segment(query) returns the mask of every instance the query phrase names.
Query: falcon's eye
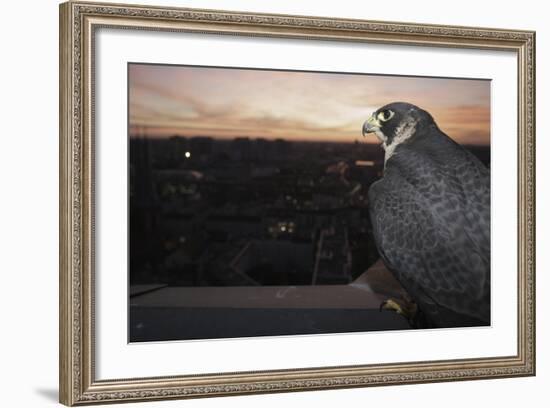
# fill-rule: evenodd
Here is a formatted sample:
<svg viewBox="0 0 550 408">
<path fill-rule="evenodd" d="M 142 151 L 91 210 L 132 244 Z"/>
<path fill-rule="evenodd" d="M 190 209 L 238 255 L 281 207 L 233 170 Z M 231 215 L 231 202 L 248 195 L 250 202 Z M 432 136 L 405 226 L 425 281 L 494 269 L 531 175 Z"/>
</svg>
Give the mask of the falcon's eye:
<svg viewBox="0 0 550 408">
<path fill-rule="evenodd" d="M 391 110 L 384 110 L 380 112 L 379 112 L 378 116 L 377 114 L 379 120 L 383 122 L 387 122 L 389 120 L 394 116 L 394 112 Z"/>
</svg>

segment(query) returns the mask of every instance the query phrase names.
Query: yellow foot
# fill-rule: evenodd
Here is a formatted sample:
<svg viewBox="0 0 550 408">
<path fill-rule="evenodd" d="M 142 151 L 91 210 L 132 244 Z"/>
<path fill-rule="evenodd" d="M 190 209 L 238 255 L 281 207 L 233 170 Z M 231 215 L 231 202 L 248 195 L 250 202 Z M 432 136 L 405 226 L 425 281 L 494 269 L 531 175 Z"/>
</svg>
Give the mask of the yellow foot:
<svg viewBox="0 0 550 408">
<path fill-rule="evenodd" d="M 404 299 L 400 299 L 390 298 L 381 303 L 380 307 L 380 311 L 384 310 L 388 310 L 393 311 L 401 315 L 411 322 L 413 321 L 418 309 L 416 303 L 412 301 Z"/>
</svg>

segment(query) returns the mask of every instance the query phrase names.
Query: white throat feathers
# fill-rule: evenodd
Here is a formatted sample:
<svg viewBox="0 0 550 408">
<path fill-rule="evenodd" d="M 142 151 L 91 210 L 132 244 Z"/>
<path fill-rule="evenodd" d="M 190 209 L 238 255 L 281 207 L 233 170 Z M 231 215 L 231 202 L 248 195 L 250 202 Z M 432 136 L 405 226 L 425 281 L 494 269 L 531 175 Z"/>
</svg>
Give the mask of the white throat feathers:
<svg viewBox="0 0 550 408">
<path fill-rule="evenodd" d="M 393 140 L 389 145 L 387 144 L 388 138 L 379 129 L 375 133 L 382 142 L 382 146 L 385 151 L 384 166 L 393 154 L 394 154 L 396 147 L 404 142 L 414 135 L 418 121 L 412 118 L 408 118 L 401 123 L 399 125 L 395 130 L 395 134 Z"/>
</svg>

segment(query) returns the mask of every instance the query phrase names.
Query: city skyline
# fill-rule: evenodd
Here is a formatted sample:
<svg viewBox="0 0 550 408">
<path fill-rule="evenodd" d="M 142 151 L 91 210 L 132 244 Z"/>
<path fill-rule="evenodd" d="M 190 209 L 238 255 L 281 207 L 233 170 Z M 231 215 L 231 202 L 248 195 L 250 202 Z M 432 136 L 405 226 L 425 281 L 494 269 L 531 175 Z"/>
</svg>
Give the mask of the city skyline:
<svg viewBox="0 0 550 408">
<path fill-rule="evenodd" d="M 342 142 L 363 141 L 369 143 L 379 143 L 375 137 L 361 138 L 361 126 L 373 111 L 386 104 L 398 100 L 414 103 L 431 113 L 442 130 L 461 144 L 490 145 L 490 81 L 486 80 L 385 76 L 375 75 L 263 70 L 139 64 L 129 64 L 129 120 L 130 134 L 161 138 L 177 135 L 187 137 L 204 136 L 220 139 L 232 139 L 239 137 L 274 139 L 282 138 L 291 141 Z"/>
</svg>

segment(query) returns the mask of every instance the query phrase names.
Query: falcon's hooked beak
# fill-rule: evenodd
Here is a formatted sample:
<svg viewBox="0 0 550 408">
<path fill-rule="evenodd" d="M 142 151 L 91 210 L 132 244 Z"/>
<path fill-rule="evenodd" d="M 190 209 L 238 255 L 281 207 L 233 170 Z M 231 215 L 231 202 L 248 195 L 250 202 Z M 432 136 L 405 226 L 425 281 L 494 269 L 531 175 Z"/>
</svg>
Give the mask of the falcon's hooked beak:
<svg viewBox="0 0 550 408">
<path fill-rule="evenodd" d="M 367 137 L 365 136 L 369 133 L 377 132 L 375 131 L 380 130 L 381 124 L 374 114 L 373 113 L 363 125 L 362 134 L 363 132 L 363 137 Z"/>
</svg>

